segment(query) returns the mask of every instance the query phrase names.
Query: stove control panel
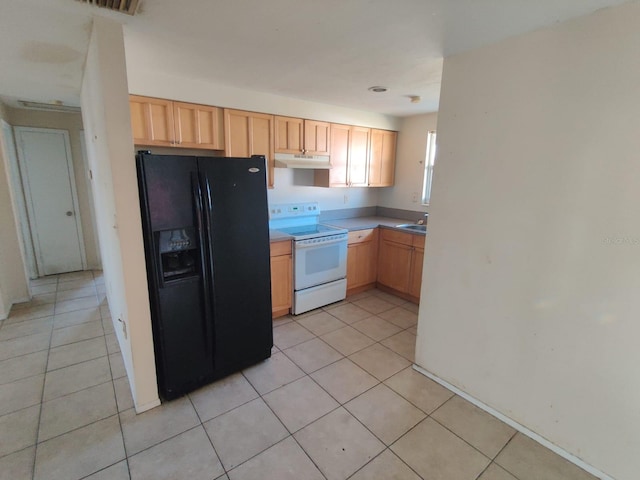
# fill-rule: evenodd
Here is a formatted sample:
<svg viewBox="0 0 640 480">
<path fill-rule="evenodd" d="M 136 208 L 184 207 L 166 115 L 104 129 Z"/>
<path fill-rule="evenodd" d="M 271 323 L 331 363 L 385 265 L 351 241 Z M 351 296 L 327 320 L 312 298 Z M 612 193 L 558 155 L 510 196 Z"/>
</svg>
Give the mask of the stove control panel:
<svg viewBox="0 0 640 480">
<path fill-rule="evenodd" d="M 271 220 L 300 217 L 309 216 L 320 216 L 320 208 L 318 202 L 309 202 L 307 203 L 285 204 L 270 205 L 269 210 L 269 216 Z"/>
</svg>

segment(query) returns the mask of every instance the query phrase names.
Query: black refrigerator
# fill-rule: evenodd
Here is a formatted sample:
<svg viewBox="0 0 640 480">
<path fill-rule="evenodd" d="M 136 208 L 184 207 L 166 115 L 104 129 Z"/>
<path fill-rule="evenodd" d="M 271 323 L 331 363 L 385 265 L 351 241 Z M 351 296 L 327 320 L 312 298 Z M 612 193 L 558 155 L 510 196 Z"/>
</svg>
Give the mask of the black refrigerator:
<svg viewBox="0 0 640 480">
<path fill-rule="evenodd" d="M 153 155 L 148 152 L 140 152 L 136 155 L 158 384 L 161 396 L 169 400 L 269 357 L 273 343 L 272 330 L 268 212 L 266 186 L 266 165 L 264 156 L 242 158 Z"/>
</svg>

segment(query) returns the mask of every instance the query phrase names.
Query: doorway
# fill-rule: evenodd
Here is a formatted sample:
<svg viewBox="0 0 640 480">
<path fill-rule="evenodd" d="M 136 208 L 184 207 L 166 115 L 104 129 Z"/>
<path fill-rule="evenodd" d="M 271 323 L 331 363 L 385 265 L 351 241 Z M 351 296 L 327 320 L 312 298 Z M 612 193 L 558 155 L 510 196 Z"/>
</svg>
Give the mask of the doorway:
<svg viewBox="0 0 640 480">
<path fill-rule="evenodd" d="M 68 132 L 63 130 L 27 127 L 14 127 L 21 178 L 38 276 L 43 276 L 86 269 L 86 262 L 70 145 Z"/>
</svg>

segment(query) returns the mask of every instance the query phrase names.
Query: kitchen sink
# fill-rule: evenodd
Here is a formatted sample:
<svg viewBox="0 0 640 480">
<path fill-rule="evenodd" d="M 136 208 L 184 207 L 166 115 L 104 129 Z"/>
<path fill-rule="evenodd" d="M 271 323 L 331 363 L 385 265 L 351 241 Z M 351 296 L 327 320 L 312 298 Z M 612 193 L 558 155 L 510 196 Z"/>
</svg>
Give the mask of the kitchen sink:
<svg viewBox="0 0 640 480">
<path fill-rule="evenodd" d="M 427 227 L 426 225 L 414 224 L 400 224 L 395 226 L 397 227 L 395 228 L 401 228 L 426 233 Z"/>
</svg>

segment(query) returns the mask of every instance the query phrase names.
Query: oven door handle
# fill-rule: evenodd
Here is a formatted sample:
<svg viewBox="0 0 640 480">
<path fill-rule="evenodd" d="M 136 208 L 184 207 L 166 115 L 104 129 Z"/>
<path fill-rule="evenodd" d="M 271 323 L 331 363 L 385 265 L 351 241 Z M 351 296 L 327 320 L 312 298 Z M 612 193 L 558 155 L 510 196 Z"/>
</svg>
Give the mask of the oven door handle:
<svg viewBox="0 0 640 480">
<path fill-rule="evenodd" d="M 295 249 L 308 248 L 313 248 L 332 245 L 339 243 L 347 244 L 347 235 L 341 235 L 337 238 L 336 238 L 314 243 L 307 240 L 295 241 Z"/>
</svg>

